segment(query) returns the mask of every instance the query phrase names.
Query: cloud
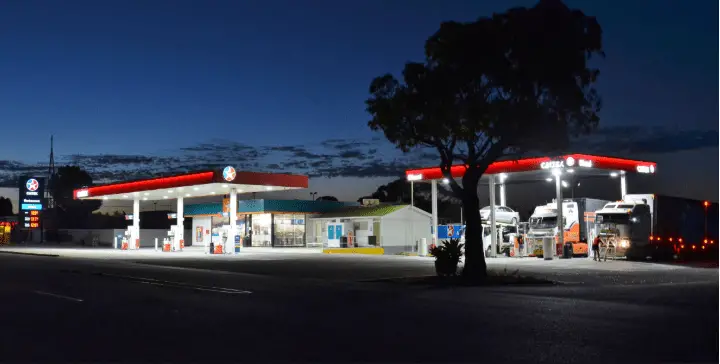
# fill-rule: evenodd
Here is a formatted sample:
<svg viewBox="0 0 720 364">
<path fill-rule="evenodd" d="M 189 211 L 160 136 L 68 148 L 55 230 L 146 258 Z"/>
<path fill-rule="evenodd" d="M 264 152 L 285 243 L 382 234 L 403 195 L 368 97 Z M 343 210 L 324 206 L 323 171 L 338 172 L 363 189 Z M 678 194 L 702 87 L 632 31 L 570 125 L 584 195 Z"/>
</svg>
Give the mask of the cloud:
<svg viewBox="0 0 720 364">
<path fill-rule="evenodd" d="M 367 139 L 331 139 L 316 144 L 252 146 L 228 140 L 217 139 L 168 151 L 163 155 L 116 155 L 112 154 L 59 156 L 55 165 L 78 165 L 88 170 L 97 183 L 145 178 L 201 170 L 222 168 L 230 164 L 240 170 L 305 174 L 311 177 L 401 177 L 407 169 L 438 165 L 439 159 L 437 153 L 431 149 L 416 150 L 406 154 L 401 153 L 381 137 L 374 137 Z M 718 146 L 718 132 L 713 130 L 682 130 L 636 126 L 603 127 L 591 135 L 575 140 L 568 152 L 574 152 L 631 157 L 638 154 L 672 153 L 687 150 Z M 47 174 L 47 165 L 0 160 L 0 185 L 16 185 L 17 178 L 28 175 L 43 176 Z"/>
<path fill-rule="evenodd" d="M 673 153 L 683 151 L 718 146 L 718 130 L 682 130 L 656 127 L 648 128 L 637 126 L 613 126 L 600 128 L 594 133 L 588 136 L 579 138 L 572 143 L 572 151 L 590 153 L 614 155 L 655 154 Z"/>
</svg>

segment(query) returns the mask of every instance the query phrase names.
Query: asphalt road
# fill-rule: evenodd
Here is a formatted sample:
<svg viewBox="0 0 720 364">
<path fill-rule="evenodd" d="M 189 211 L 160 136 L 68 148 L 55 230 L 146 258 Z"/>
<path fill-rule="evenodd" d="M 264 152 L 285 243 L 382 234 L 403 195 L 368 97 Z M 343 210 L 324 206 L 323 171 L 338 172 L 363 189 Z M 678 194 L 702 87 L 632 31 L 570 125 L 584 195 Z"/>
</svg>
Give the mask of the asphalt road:
<svg viewBox="0 0 720 364">
<path fill-rule="evenodd" d="M 718 289 L 717 268 L 689 276 L 683 269 L 683 279 L 641 284 L 602 284 L 580 283 L 549 287 L 475 287 L 440 289 L 385 283 L 366 283 L 350 280 L 324 279 L 320 276 L 217 271 L 123 261 L 0 254 L 0 303 L 0 336 L 2 361 L 117 361 L 132 362 L 155 361 L 188 362 L 289 361 L 476 362 L 579 363 L 602 362 L 718 362 Z M 362 264 L 348 258 L 345 263 Z"/>
</svg>

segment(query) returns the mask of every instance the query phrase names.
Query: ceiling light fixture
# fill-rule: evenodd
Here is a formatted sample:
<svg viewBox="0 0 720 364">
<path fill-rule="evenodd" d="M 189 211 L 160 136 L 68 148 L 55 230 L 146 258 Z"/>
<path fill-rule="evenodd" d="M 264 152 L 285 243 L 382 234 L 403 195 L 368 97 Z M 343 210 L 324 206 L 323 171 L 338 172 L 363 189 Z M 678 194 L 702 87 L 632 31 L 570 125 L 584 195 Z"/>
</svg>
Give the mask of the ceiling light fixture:
<svg viewBox="0 0 720 364">
<path fill-rule="evenodd" d="M 173 193 L 173 190 L 169 190 L 166 192 L 170 193 Z"/>
<path fill-rule="evenodd" d="M 144 195 L 147 196 L 149 195 L 149 192 L 145 192 Z"/>
<path fill-rule="evenodd" d="M 167 196 L 163 196 L 164 199 L 167 199 L 169 197 Z"/>
<path fill-rule="evenodd" d="M 273 189 L 273 187 L 271 186 L 267 186 L 265 187 L 267 191 L 268 189 L 268 191 Z"/>
<path fill-rule="evenodd" d="M 227 188 L 229 186 L 227 184 L 223 184 L 222 186 L 223 188 Z"/>
<path fill-rule="evenodd" d="M 198 187 L 194 187 L 193 190 L 197 191 L 199 188 Z"/>
<path fill-rule="evenodd" d="M 128 195 L 123 195 L 123 198 L 128 198 Z"/>
<path fill-rule="evenodd" d="M 186 196 L 184 197 L 188 197 L 191 195 L 188 193 L 184 195 Z"/>
</svg>

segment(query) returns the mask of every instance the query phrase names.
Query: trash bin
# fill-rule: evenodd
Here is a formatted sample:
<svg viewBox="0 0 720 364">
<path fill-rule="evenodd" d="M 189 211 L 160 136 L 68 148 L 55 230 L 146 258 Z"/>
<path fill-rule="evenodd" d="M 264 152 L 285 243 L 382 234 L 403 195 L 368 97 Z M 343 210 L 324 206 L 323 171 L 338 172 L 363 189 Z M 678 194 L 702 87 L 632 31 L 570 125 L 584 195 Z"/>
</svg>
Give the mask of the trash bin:
<svg viewBox="0 0 720 364">
<path fill-rule="evenodd" d="M 563 247 L 563 252 L 562 256 L 564 259 L 568 259 L 572 258 L 573 254 L 573 247 L 571 243 L 565 243 Z"/>
<path fill-rule="evenodd" d="M 554 252 L 554 248 L 553 237 L 543 237 L 542 241 L 543 245 L 543 259 L 546 260 L 552 260 L 553 258 Z"/>
<path fill-rule="evenodd" d="M 428 250 L 427 239 L 425 238 L 421 238 L 419 244 L 420 244 L 418 254 L 420 256 L 427 256 L 428 254 Z"/>
</svg>

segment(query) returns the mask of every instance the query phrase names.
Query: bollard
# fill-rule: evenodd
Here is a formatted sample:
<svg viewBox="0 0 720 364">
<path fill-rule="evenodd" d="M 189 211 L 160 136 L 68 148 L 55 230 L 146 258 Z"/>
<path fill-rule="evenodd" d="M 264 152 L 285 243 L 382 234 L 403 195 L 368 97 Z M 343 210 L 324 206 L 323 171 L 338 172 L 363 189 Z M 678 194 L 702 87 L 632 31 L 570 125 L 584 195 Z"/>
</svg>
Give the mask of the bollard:
<svg viewBox="0 0 720 364">
<path fill-rule="evenodd" d="M 156 237 L 154 241 L 155 243 L 155 251 L 158 251 L 158 238 Z"/>
<path fill-rule="evenodd" d="M 543 259 L 546 260 L 553 260 L 554 243 L 552 237 L 544 237 L 543 239 L 542 237 L 543 247 Z"/>
</svg>

